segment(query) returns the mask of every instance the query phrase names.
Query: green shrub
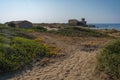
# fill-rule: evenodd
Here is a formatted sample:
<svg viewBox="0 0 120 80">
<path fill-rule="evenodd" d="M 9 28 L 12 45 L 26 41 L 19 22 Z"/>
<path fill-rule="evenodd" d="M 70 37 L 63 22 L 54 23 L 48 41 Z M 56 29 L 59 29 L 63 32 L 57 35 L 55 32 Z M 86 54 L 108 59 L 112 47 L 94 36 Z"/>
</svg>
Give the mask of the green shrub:
<svg viewBox="0 0 120 80">
<path fill-rule="evenodd" d="M 35 26 L 37 27 L 32 28 L 39 32 L 43 32 L 47 31 L 47 29 L 43 27 L 39 26 Z"/>
<path fill-rule="evenodd" d="M 87 36 L 100 37 L 104 37 L 108 35 L 104 34 L 103 34 L 94 30 L 81 28 L 79 27 L 68 27 L 66 28 L 60 29 L 57 31 L 50 31 L 50 33 L 59 34 L 67 36 L 76 36 L 74 37 L 79 36 L 77 37 L 81 36 L 85 37 L 84 36 L 86 37 Z"/>
<path fill-rule="evenodd" d="M 7 27 L 6 28 L 4 24 L 0 24 L 0 29 L 6 29 Z"/>
<path fill-rule="evenodd" d="M 29 40 L 35 38 L 32 36 L 27 34 L 24 30 L 20 29 L 13 28 L 9 28 L 2 26 L 0 28 L 0 72 L 9 72 L 14 71 L 20 69 L 24 66 L 28 64 L 34 60 L 34 61 L 43 57 L 51 57 L 49 56 L 53 55 L 49 47 L 46 46 L 33 40 Z"/>
<path fill-rule="evenodd" d="M 11 37 L 21 37 L 31 39 L 35 38 L 34 37 L 30 35 L 24 30 L 20 28 L 19 29 L 17 28 L 5 27 L 7 28 L 1 28 L 0 31 L 0 35 L 2 35 L 2 36 L 10 38 Z"/>
<path fill-rule="evenodd" d="M 52 55 L 52 54 L 49 48 L 45 46 L 44 45 L 34 41 L 35 40 L 26 39 L 24 38 L 16 37 L 12 39 L 10 43 L 11 44 L 6 44 L 0 43 L 0 72 L 9 72 L 14 71 L 20 69 L 24 66 L 28 64 L 32 61 L 38 59 L 36 58 L 46 57 L 44 56 L 49 57 Z"/>
<path fill-rule="evenodd" d="M 114 42 L 108 44 L 101 50 L 99 55 L 97 55 L 98 68 L 99 70 L 104 72 L 110 76 L 108 77 L 112 80 L 120 80 L 120 40 L 117 40 L 113 41 Z"/>
</svg>

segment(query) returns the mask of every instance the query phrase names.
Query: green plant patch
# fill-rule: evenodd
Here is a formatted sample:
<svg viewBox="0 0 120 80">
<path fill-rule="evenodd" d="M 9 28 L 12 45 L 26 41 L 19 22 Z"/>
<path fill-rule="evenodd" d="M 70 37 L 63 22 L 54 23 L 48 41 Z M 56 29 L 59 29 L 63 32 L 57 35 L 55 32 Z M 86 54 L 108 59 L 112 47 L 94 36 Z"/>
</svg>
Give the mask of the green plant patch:
<svg viewBox="0 0 120 80">
<path fill-rule="evenodd" d="M 1 28 L 0 31 L 0 35 L 1 35 L 5 37 L 11 38 L 12 37 L 21 37 L 31 39 L 35 38 L 34 37 L 30 35 L 28 35 L 26 31 L 20 28 L 16 28 L 6 27 L 2 26 L 5 28 Z"/>
<path fill-rule="evenodd" d="M 97 66 L 98 70 L 102 71 L 109 75 L 110 79 L 111 80 L 120 80 L 120 40 L 116 40 L 106 45 L 100 52 L 101 53 L 97 55 Z"/>
<path fill-rule="evenodd" d="M 0 72 L 9 72 L 14 71 L 20 69 L 24 66 L 32 62 L 32 61 L 38 59 L 36 58 L 48 57 L 52 56 L 52 54 L 49 48 L 45 46 L 44 45 L 29 39 L 18 37 L 16 37 L 12 39 L 11 40 L 9 44 L 5 44 L 0 42 Z"/>
<path fill-rule="evenodd" d="M 34 30 L 40 32 L 46 32 L 48 30 L 45 28 L 40 26 L 37 26 L 33 27 Z"/>
<path fill-rule="evenodd" d="M 94 30 L 81 28 L 79 27 L 68 27 L 66 28 L 60 29 L 57 31 L 48 31 L 51 33 L 58 34 L 66 36 L 74 36 L 72 37 L 76 36 L 74 37 L 81 37 L 79 36 L 86 37 L 90 36 L 93 37 L 105 37 L 109 35 L 98 32 Z"/>
</svg>

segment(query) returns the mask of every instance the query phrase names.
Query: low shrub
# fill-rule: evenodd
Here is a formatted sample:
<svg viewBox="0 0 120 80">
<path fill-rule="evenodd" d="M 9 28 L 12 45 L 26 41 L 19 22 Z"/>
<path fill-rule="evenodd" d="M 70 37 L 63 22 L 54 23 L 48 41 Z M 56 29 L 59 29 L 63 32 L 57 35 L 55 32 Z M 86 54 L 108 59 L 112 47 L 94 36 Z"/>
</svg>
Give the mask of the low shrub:
<svg viewBox="0 0 120 80">
<path fill-rule="evenodd" d="M 10 44 L 4 44 L 0 42 L 0 72 L 9 72 L 14 71 L 20 69 L 24 66 L 28 64 L 34 60 L 38 59 L 39 58 L 45 57 L 49 57 L 53 55 L 48 47 L 33 40 L 28 39 L 24 38 L 16 37 L 12 39 L 11 40 Z"/>
<path fill-rule="evenodd" d="M 42 42 L 42 38 L 40 37 L 36 37 L 38 38 L 34 39 L 36 42 Z"/>
<path fill-rule="evenodd" d="M 6 28 L 4 24 L 0 24 L 0 29 L 6 29 L 7 27 Z"/>
<path fill-rule="evenodd" d="M 56 47 L 56 46 L 48 44 L 45 44 L 42 39 L 41 37 L 37 37 L 37 38 L 33 40 L 39 43 L 44 43 L 44 45 L 45 47 L 50 49 L 50 54 L 53 55 L 57 55 L 55 54 L 61 51 L 61 49 Z"/>
<path fill-rule="evenodd" d="M 20 28 L 15 28 L 7 27 L 1 26 L 4 28 L 0 28 L 0 35 L 4 36 L 5 37 L 21 37 L 31 39 L 35 38 L 34 37 L 30 35 L 24 30 Z"/>
<path fill-rule="evenodd" d="M 57 31 L 48 31 L 51 33 L 63 35 L 68 36 L 73 36 L 77 37 L 81 36 L 85 37 L 83 36 L 87 37 L 86 36 L 99 37 L 104 37 L 108 35 L 104 34 L 103 34 L 94 30 L 81 28 L 79 27 L 69 27 L 61 29 L 60 29 Z"/>
<path fill-rule="evenodd" d="M 39 26 L 37 26 L 33 28 L 35 31 L 42 32 L 46 32 L 48 30 L 46 28 Z"/>
<path fill-rule="evenodd" d="M 106 45 L 100 52 L 101 53 L 97 55 L 97 66 L 98 70 L 99 70 L 106 73 L 109 77 L 109 80 L 120 80 L 120 40 L 116 40 Z"/>
</svg>

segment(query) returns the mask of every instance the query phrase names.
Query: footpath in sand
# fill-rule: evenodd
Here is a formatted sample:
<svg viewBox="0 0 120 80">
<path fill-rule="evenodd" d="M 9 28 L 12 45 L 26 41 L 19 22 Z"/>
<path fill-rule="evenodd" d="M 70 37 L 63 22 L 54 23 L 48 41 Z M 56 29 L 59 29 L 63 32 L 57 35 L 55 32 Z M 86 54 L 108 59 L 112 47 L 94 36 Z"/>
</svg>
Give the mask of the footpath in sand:
<svg viewBox="0 0 120 80">
<path fill-rule="evenodd" d="M 64 54 L 66 55 L 62 57 L 64 58 L 57 57 L 59 58 L 53 59 L 53 62 L 48 63 L 46 66 L 42 67 L 37 64 L 32 67 L 32 69 L 28 69 L 24 71 L 23 71 L 19 74 L 12 74 L 8 76 L 9 75 L 0 76 L 0 80 L 99 80 L 98 76 L 97 79 L 96 78 L 94 75 L 95 73 L 95 58 L 96 54 L 98 51 L 98 49 L 96 49 L 92 51 L 85 51 L 81 49 L 81 44 L 88 41 L 88 39 L 81 39 L 77 40 L 72 38 L 68 38 L 64 37 L 64 39 L 60 36 L 56 36 L 45 34 L 32 33 L 31 35 L 37 36 L 38 37 L 40 36 L 43 40 L 44 41 L 49 44 L 53 44 L 62 49 L 62 52 L 58 54 Z M 102 42 L 99 43 L 99 41 L 105 41 L 105 39 L 99 39 L 97 40 L 99 44 L 102 43 Z M 91 40 L 95 40 L 94 38 L 89 39 Z M 79 41 L 80 40 L 82 41 Z M 84 41 L 85 40 L 87 41 Z"/>
</svg>

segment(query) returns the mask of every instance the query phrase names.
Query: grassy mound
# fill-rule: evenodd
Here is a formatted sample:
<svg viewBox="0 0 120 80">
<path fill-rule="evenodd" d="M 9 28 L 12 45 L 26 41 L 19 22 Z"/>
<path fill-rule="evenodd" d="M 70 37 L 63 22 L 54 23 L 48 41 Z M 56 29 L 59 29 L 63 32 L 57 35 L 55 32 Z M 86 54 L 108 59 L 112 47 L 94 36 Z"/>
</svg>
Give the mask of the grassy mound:
<svg viewBox="0 0 120 80">
<path fill-rule="evenodd" d="M 49 31 L 52 33 L 59 34 L 67 36 L 73 36 L 77 37 L 81 36 L 83 37 L 86 36 L 84 37 L 88 36 L 99 37 L 104 37 L 108 35 L 101 33 L 94 30 L 81 28 L 79 27 L 66 27 L 68 28 L 64 28 L 57 31 Z"/>
<path fill-rule="evenodd" d="M 27 39 L 18 37 L 16 37 L 10 40 L 11 39 L 5 39 L 9 41 L 9 44 L 5 42 L 3 42 L 3 39 L 5 38 L 0 37 L 0 72 L 9 72 L 14 71 L 19 69 L 27 64 L 28 64 L 35 59 L 46 56 L 48 57 L 52 55 L 52 53 L 51 53 L 49 48 L 44 45 L 34 41 L 34 40 Z"/>
<path fill-rule="evenodd" d="M 105 73 L 109 76 L 109 80 L 120 80 L 120 40 L 117 40 L 113 41 L 114 42 L 108 44 L 101 50 L 99 55 L 97 56 L 98 68 L 99 70 Z"/>
</svg>

